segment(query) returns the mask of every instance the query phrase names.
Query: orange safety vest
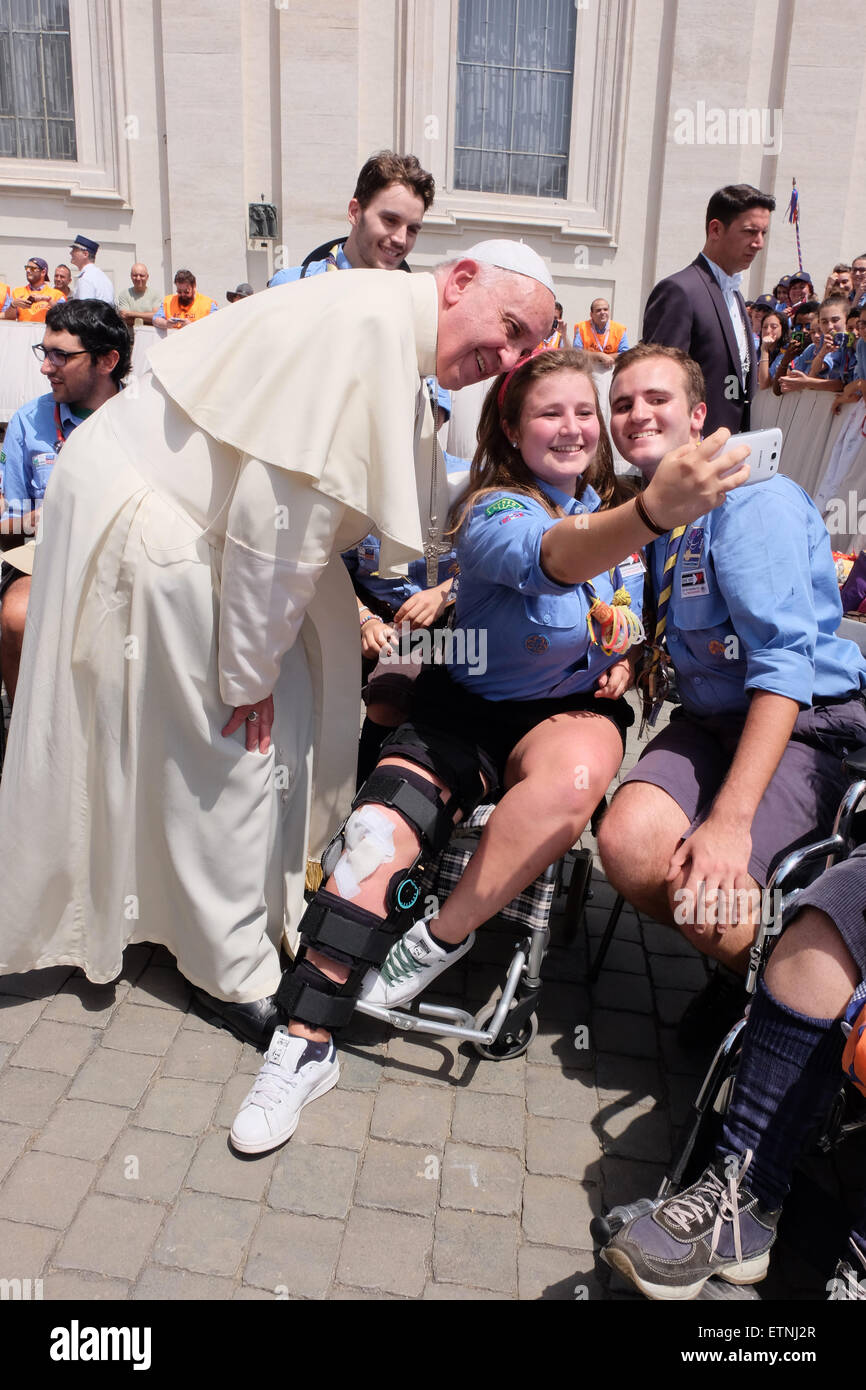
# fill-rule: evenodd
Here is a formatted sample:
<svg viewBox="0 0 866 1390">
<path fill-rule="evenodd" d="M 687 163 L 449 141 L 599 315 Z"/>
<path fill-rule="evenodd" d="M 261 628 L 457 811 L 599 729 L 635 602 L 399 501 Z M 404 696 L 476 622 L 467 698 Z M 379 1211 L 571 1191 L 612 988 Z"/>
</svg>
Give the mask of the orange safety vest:
<svg viewBox="0 0 866 1390">
<path fill-rule="evenodd" d="M 584 351 L 598 352 L 608 355 L 616 355 L 622 338 L 626 331 L 625 325 L 610 320 L 606 330 L 606 338 L 599 338 L 591 321 L 587 320 L 575 324 L 574 335 L 575 341 L 579 338 Z"/>
<path fill-rule="evenodd" d="M 42 302 L 31 305 L 26 308 L 17 308 L 17 318 L 19 322 L 44 322 L 47 313 L 54 303 L 63 300 L 64 295 L 46 282 L 35 291 L 40 294 L 49 294 L 52 298 L 52 304 Z M 13 298 L 24 298 L 33 292 L 29 284 L 12 289 L 11 293 Z"/>
<path fill-rule="evenodd" d="M 11 292 L 10 285 L 0 282 L 0 311 L 2 311 L 7 298 Z"/>
<path fill-rule="evenodd" d="M 215 305 L 215 301 L 197 291 L 191 304 L 187 306 L 181 306 L 177 294 L 164 297 L 162 311 L 166 319 L 181 318 L 191 321 L 196 321 L 209 315 Z"/>
</svg>

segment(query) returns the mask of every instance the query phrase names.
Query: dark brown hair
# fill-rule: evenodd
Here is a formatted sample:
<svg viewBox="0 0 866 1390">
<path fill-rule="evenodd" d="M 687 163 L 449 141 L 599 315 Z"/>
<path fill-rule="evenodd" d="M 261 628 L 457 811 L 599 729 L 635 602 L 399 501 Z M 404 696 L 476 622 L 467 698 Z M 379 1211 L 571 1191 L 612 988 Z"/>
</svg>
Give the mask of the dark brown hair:
<svg viewBox="0 0 866 1390">
<path fill-rule="evenodd" d="M 451 509 L 450 526 L 452 533 L 460 529 L 473 505 L 486 493 L 505 490 L 531 496 L 554 518 L 566 514 L 551 501 L 506 435 L 503 425 L 517 431 L 527 392 L 535 382 L 561 371 L 574 371 L 586 377 L 592 385 L 600 431 L 598 446 L 591 465 L 578 481 L 575 494 L 579 500 L 587 485 L 594 487 L 603 507 L 619 504 L 627 494 L 621 490 L 614 471 L 612 449 L 592 376 L 592 354 L 569 348 L 541 352 L 517 368 L 510 377 L 500 410 L 498 396 L 509 373 L 503 373 L 492 384 L 485 399 L 477 431 L 478 444 L 472 463 L 467 488 Z"/>
<path fill-rule="evenodd" d="M 622 372 L 637 363 L 657 358 L 663 358 L 675 362 L 682 370 L 687 403 L 690 411 L 706 400 L 706 387 L 704 375 L 698 363 L 680 349 L 656 343 L 639 343 L 634 347 L 617 356 L 611 376 L 611 393 L 618 377 Z"/>
<path fill-rule="evenodd" d="M 705 220 L 705 230 L 709 230 L 710 223 L 714 220 L 720 221 L 726 228 L 741 214 L 754 208 L 758 208 L 773 212 L 776 205 L 773 195 L 765 194 L 753 186 L 747 184 L 727 185 L 713 193 L 708 203 Z"/>
<path fill-rule="evenodd" d="M 429 210 L 435 196 L 435 182 L 433 176 L 422 167 L 415 155 L 399 155 L 389 150 L 383 150 L 372 156 L 366 161 L 359 173 L 353 196 L 363 208 L 367 207 L 377 193 L 392 184 L 397 183 L 404 185 L 422 200 L 425 212 Z"/>
</svg>

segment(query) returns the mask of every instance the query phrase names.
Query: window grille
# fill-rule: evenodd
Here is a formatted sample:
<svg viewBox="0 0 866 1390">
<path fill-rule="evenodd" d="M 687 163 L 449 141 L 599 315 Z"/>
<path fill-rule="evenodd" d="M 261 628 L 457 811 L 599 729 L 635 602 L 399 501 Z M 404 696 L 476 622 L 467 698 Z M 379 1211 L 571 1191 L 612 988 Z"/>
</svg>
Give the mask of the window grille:
<svg viewBox="0 0 866 1390">
<path fill-rule="evenodd" d="M 0 0 L 0 157 L 30 159 L 77 160 L 68 0 Z"/>
<path fill-rule="evenodd" d="M 460 0 L 458 27 L 457 92 L 454 187 L 458 189 L 562 199 L 567 196 L 568 170 L 577 14 L 576 0 Z"/>
</svg>

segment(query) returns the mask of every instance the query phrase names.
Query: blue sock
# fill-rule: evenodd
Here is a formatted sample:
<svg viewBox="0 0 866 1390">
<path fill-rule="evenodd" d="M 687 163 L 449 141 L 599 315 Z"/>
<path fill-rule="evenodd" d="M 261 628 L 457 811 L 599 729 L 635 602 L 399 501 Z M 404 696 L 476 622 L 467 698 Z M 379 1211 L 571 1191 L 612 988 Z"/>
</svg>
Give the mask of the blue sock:
<svg viewBox="0 0 866 1390">
<path fill-rule="evenodd" d="M 324 1061 L 329 1057 L 333 1044 L 333 1038 L 323 1042 L 307 1040 L 306 1048 L 299 1058 L 296 1065 L 296 1073 L 307 1063 Z"/>
<path fill-rule="evenodd" d="M 811 1130 L 821 1122 L 842 1082 L 841 1056 L 845 1041 L 838 1019 L 813 1019 L 797 1013 L 775 999 L 761 979 L 753 999 L 743 1039 L 743 1052 L 716 1156 L 722 1158 L 730 1152 L 741 1156 L 750 1148 L 754 1155 L 744 1182 L 764 1206 L 774 1210 L 780 1207 L 789 1188 L 793 1167 Z"/>
</svg>

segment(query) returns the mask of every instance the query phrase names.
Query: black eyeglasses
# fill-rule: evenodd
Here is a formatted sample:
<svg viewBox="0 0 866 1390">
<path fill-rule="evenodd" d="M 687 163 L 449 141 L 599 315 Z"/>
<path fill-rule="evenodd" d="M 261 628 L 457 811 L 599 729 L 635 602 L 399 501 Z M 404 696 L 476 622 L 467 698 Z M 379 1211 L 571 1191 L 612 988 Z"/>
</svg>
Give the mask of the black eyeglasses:
<svg viewBox="0 0 866 1390">
<path fill-rule="evenodd" d="M 31 345 L 32 351 L 37 359 L 41 362 L 47 359 L 52 366 L 59 367 L 64 367 L 71 358 L 80 355 L 89 355 L 91 349 L 77 350 L 72 352 L 55 348 L 46 348 L 43 343 Z"/>
</svg>

